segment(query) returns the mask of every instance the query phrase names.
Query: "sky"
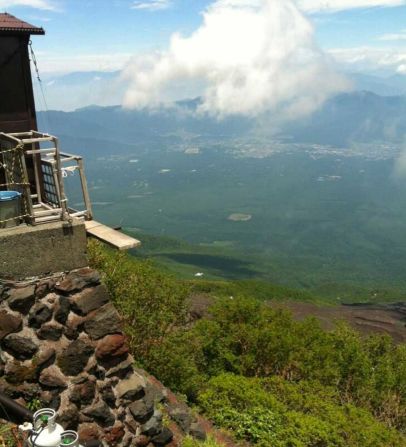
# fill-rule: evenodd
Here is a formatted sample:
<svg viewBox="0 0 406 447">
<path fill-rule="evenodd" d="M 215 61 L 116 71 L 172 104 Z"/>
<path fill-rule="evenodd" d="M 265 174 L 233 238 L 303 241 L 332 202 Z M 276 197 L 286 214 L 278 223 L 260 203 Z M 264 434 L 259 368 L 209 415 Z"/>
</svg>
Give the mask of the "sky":
<svg viewBox="0 0 406 447">
<path fill-rule="evenodd" d="M 41 73 L 52 87 L 53 78 L 75 72 L 107 72 L 120 70 L 121 87 L 111 85 L 112 91 L 119 92 L 126 107 L 142 107 L 166 98 L 173 99 L 182 88 L 188 94 L 203 92 L 204 100 L 201 111 L 210 111 L 220 116 L 229 113 L 249 114 L 275 107 L 286 115 L 305 112 L 321 103 L 329 96 L 349 88 L 341 73 L 359 72 L 388 76 L 392 74 L 406 75 L 406 0 L 106 0 L 0 0 L 0 12 L 8 12 L 35 25 L 45 27 L 46 36 L 34 36 L 32 40 Z M 245 92 L 250 95 L 250 101 L 235 101 L 236 92 Z M 317 92 L 312 86 L 317 79 Z"/>
</svg>

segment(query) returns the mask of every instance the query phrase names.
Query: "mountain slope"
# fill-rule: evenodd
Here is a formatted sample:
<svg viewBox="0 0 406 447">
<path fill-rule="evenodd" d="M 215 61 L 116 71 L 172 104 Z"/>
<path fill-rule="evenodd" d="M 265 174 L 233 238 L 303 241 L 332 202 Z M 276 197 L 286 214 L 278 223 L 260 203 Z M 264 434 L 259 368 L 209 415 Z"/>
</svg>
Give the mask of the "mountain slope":
<svg viewBox="0 0 406 447">
<path fill-rule="evenodd" d="M 115 141 L 127 144 L 153 139 L 167 139 L 184 140 L 199 136 L 222 138 L 236 138 L 246 136 L 260 136 L 271 132 L 272 136 L 290 136 L 296 142 L 305 143 L 326 144 L 341 146 L 357 142 L 369 143 L 377 140 L 397 143 L 401 142 L 406 132 L 406 96 L 381 96 L 365 91 L 339 95 L 327 101 L 322 108 L 309 117 L 286 122 L 277 128 L 273 125 L 276 117 L 269 113 L 256 118 L 232 117 L 221 120 L 195 112 L 200 100 L 181 101 L 169 108 L 132 110 L 125 110 L 118 106 L 106 107 L 88 107 L 69 112 L 52 111 L 39 113 L 39 122 L 42 129 L 49 122 L 49 131 L 55 134 Z"/>
</svg>

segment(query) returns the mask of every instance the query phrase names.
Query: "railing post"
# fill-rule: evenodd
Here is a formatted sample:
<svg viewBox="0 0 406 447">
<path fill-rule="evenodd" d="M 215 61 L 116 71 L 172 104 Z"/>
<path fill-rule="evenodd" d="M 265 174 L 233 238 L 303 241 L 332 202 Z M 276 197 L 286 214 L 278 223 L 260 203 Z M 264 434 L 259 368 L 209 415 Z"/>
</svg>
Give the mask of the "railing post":
<svg viewBox="0 0 406 447">
<path fill-rule="evenodd" d="M 42 201 L 42 194 L 40 180 L 40 176 L 39 167 L 41 164 L 41 155 L 35 154 L 33 157 L 34 171 L 35 175 L 36 191 L 38 203 Z M 32 150 L 35 150 L 35 143 L 31 143 L 31 146 Z"/>
<path fill-rule="evenodd" d="M 25 183 L 24 189 L 25 193 L 25 201 L 27 209 L 29 216 L 28 220 L 31 225 L 35 225 L 35 220 L 33 206 L 31 196 L 31 191 L 30 186 L 28 180 L 28 174 L 25 159 L 25 155 L 24 150 L 22 150 L 19 155 L 22 168 L 22 177 L 23 183 Z"/>
<path fill-rule="evenodd" d="M 82 187 L 83 194 L 85 206 L 87 211 L 87 220 L 92 220 L 93 216 L 92 212 L 91 203 L 88 190 L 87 183 L 84 171 L 84 167 L 83 160 L 82 158 L 78 158 L 77 161 L 79 168 L 80 179 Z"/>
<path fill-rule="evenodd" d="M 64 190 L 64 185 L 62 177 L 61 164 L 60 154 L 59 147 L 59 143 L 58 139 L 54 136 L 53 140 L 55 147 L 55 165 L 57 181 L 60 197 L 62 212 L 62 221 L 69 221 L 69 213 L 67 203 L 67 199 Z"/>
</svg>

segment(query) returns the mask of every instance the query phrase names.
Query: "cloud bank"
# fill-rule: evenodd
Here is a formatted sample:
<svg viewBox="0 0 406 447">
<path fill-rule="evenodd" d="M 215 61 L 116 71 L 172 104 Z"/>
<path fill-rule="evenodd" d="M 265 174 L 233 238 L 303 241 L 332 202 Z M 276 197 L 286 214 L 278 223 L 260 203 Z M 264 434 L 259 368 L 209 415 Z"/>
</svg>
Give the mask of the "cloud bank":
<svg viewBox="0 0 406 447">
<path fill-rule="evenodd" d="M 287 116 L 295 116 L 313 111 L 329 96 L 349 88 L 348 83 L 332 69 L 330 60 L 315 44 L 312 26 L 292 0 L 217 0 L 203 12 L 203 24 L 188 38 L 177 34 L 172 36 L 167 52 L 150 54 L 135 58 L 123 71 L 123 79 L 130 83 L 122 104 L 128 108 L 140 108 L 159 103 L 172 84 L 181 81 L 185 84 L 198 83 L 203 86 L 201 111 L 220 116 L 236 114 L 254 115 L 271 110 Z"/>
</svg>

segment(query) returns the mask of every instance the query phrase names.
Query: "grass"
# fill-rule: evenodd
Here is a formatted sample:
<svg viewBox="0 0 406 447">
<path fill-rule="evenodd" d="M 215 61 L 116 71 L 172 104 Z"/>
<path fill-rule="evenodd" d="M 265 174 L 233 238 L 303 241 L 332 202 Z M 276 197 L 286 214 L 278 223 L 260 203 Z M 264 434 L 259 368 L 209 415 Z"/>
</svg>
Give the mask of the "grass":
<svg viewBox="0 0 406 447">
<path fill-rule="evenodd" d="M 204 441 L 200 441 L 193 438 L 190 436 L 188 436 L 183 439 L 181 447 L 224 447 L 223 444 L 218 443 L 213 437 L 208 437 L 208 439 Z"/>
<path fill-rule="evenodd" d="M 19 432 L 16 425 L 12 424 L 2 423 L 0 426 L 0 447 L 21 447 L 26 444 L 24 444 L 24 440 L 22 436 Z"/>
</svg>

